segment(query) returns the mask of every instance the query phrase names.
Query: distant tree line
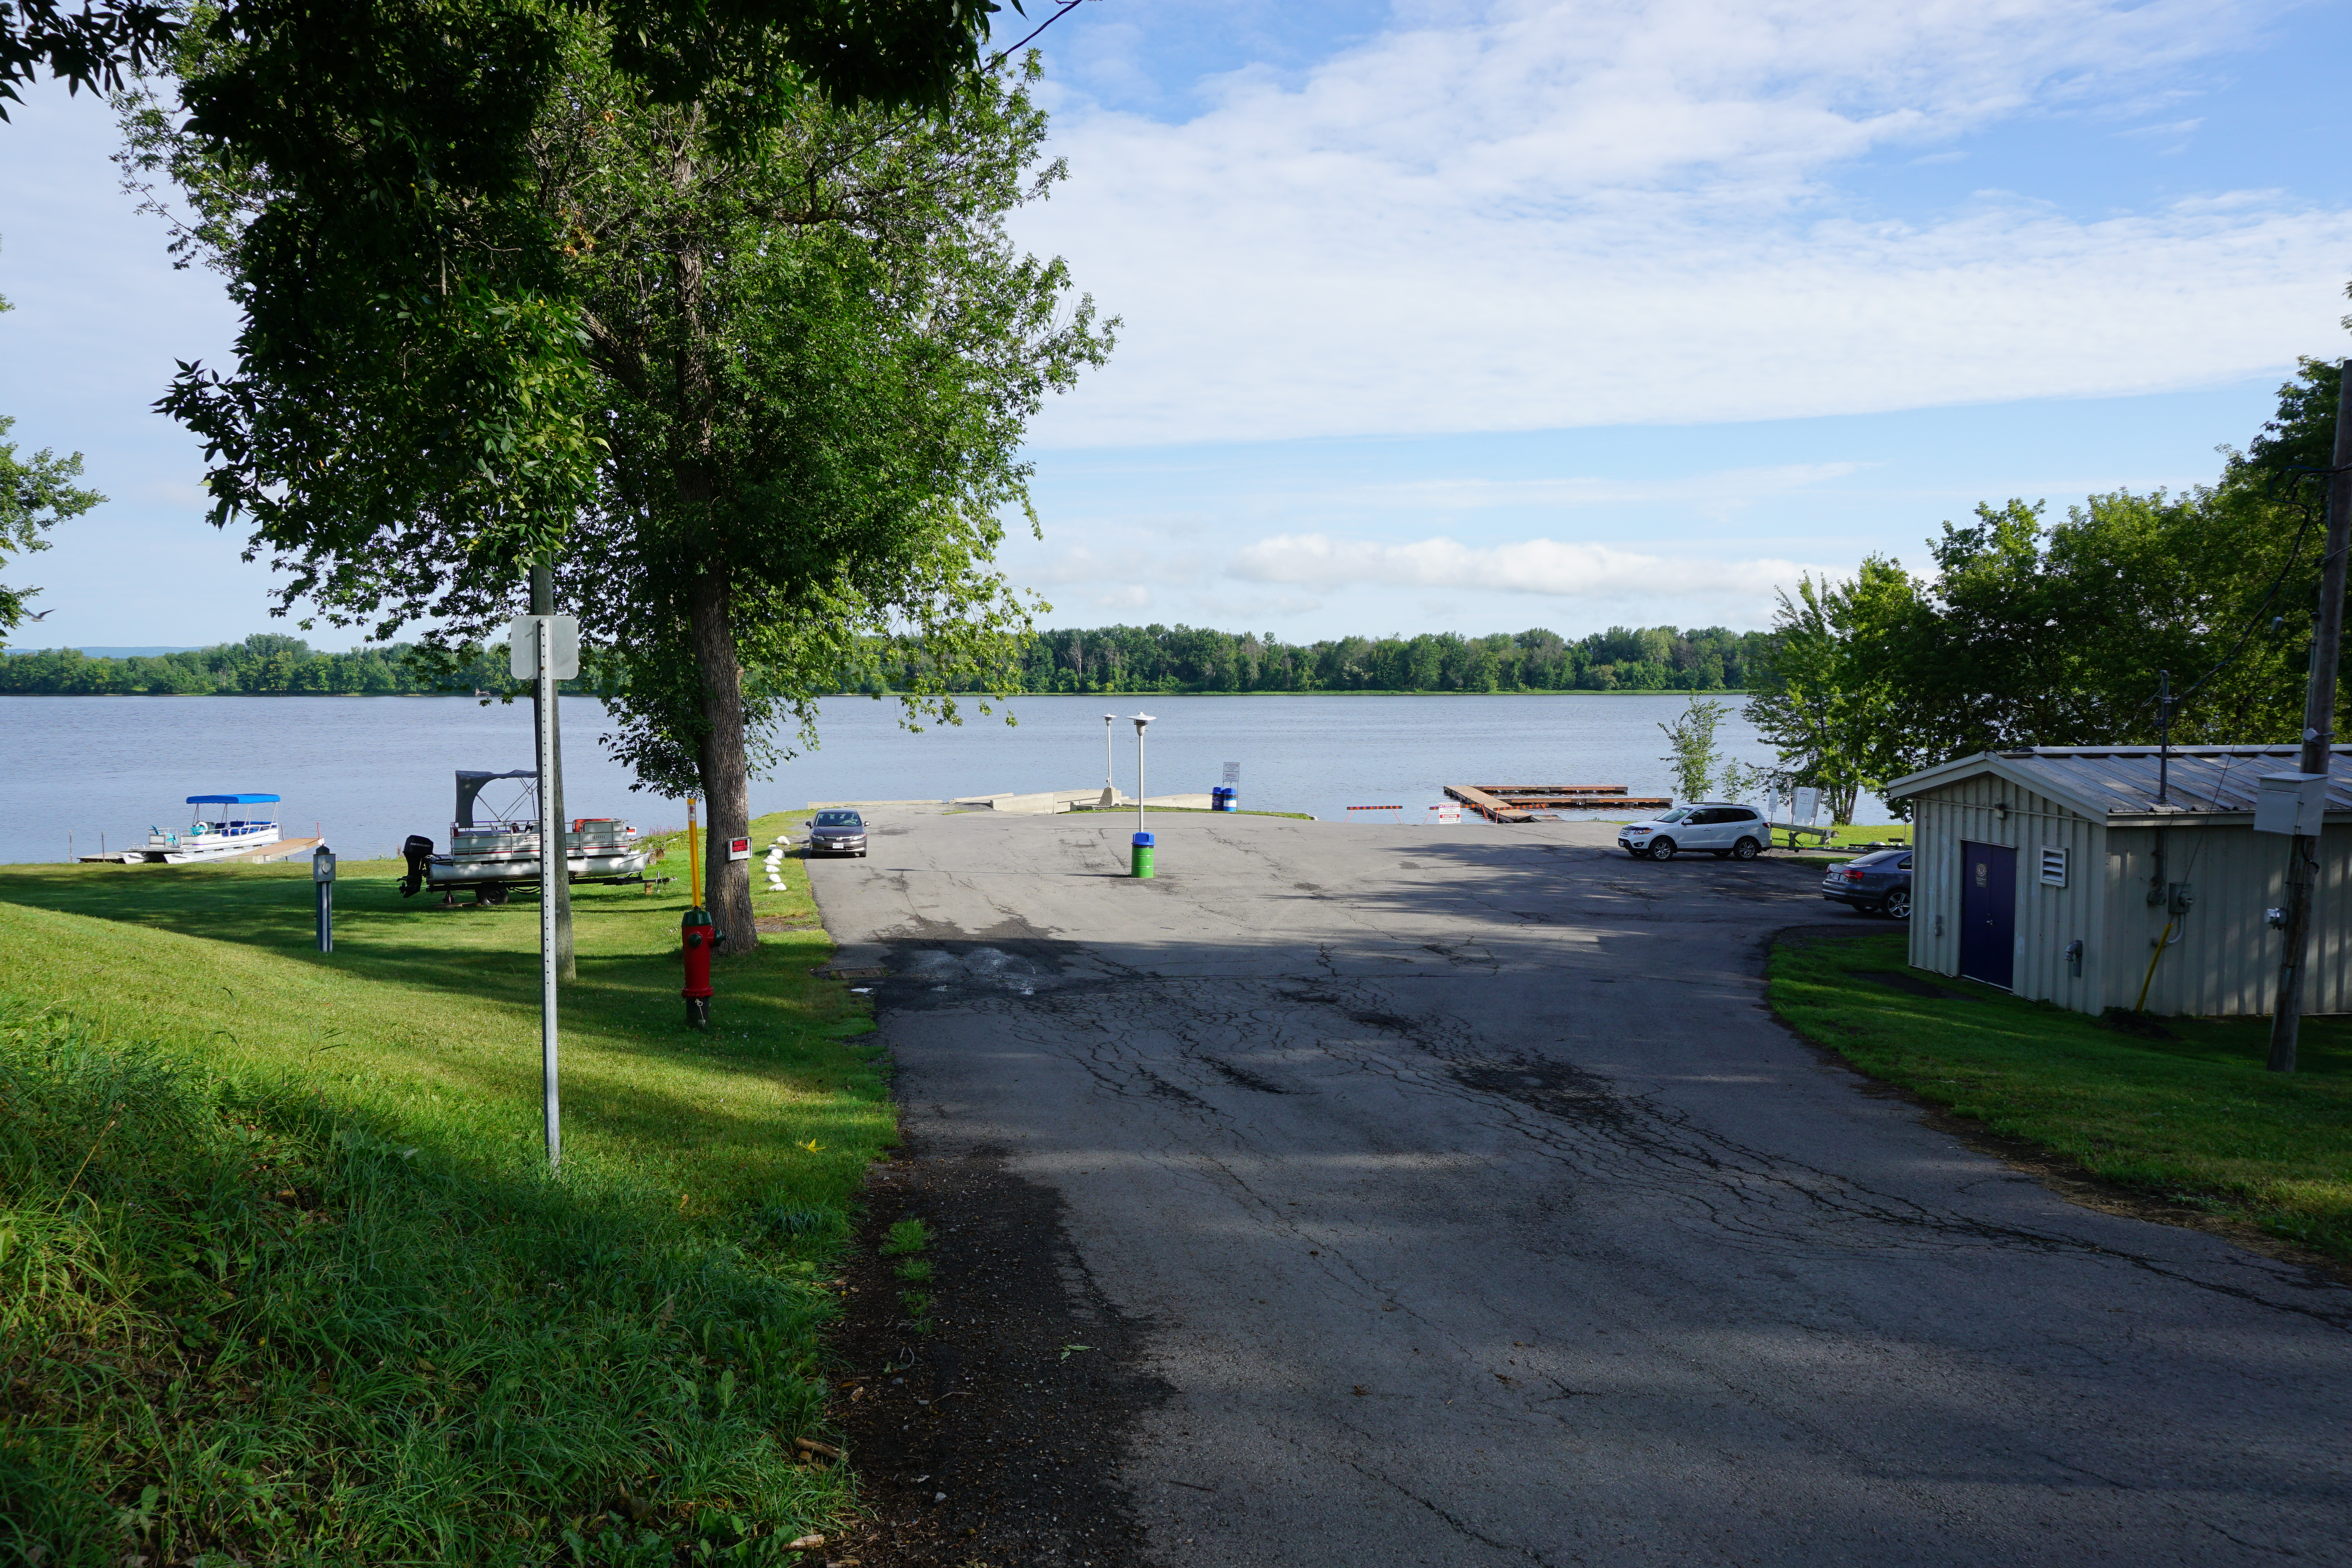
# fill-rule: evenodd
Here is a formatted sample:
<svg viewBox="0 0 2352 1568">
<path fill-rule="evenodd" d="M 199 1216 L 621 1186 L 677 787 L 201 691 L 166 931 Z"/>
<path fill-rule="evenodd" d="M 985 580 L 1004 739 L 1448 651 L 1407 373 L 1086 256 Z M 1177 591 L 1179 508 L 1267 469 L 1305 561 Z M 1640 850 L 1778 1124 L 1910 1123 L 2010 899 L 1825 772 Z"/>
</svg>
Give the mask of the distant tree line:
<svg viewBox="0 0 2352 1568">
<path fill-rule="evenodd" d="M 1449 633 L 1289 644 L 1273 637 L 1155 625 L 1034 633 L 1003 683 L 1022 692 L 1611 691 L 1721 691 L 1748 686 L 1766 637 L 1720 628 L 1616 627 L 1572 642 L 1545 630 L 1467 638 Z M 69 648 L 13 654 L 0 660 L 0 694 L 507 694 L 510 686 L 504 644 L 446 652 L 402 644 L 327 654 L 289 635 L 257 634 L 243 640 L 184 653 L 120 658 L 93 658 Z M 862 671 L 844 673 L 833 685 L 838 692 L 909 689 L 936 676 L 912 660 L 877 661 Z M 585 649 L 583 679 L 563 685 L 569 692 L 611 691 L 625 674 Z M 950 682 L 957 689 L 978 689 L 966 679 Z"/>
<path fill-rule="evenodd" d="M 2217 482 L 2179 494 L 2095 494 L 2053 520 L 2042 501 L 1979 505 L 1974 519 L 1927 542 L 1932 571 L 1915 574 L 1892 557 L 1871 556 L 1851 580 L 1803 581 L 1783 597 L 1746 712 L 1779 752 L 1785 779 L 1822 787 L 1839 821 L 1849 821 L 1859 792 L 1958 756 L 2017 747 L 2156 743 L 2167 730 L 2168 680 L 2170 741 L 2183 744 L 2290 744 L 2300 735 L 2325 531 L 2321 492 L 2330 463 L 2340 375 L 2335 364 L 2306 361 L 2297 380 L 2282 387 L 2277 413 L 2242 452 L 2228 448 Z"/>
<path fill-rule="evenodd" d="M 510 684 L 504 645 L 475 653 L 456 665 L 431 666 L 411 657 L 415 649 L 404 643 L 337 653 L 313 650 L 300 638 L 278 634 L 256 634 L 239 641 L 182 653 L 114 658 L 90 657 L 72 648 L 13 653 L 0 660 L 0 694 L 110 694 L 372 695 L 504 692 Z M 593 689 L 592 682 L 566 682 L 565 690 Z"/>
<path fill-rule="evenodd" d="M 1486 692 L 1535 690 L 1710 691 L 1744 689 L 1764 635 L 1721 628 L 1614 627 L 1571 641 L 1548 630 L 1466 637 L 1448 633 L 1377 638 L 1352 637 L 1305 644 L 1285 642 L 1275 636 L 1156 625 L 1039 631 L 1026 642 L 1013 682 L 1026 692 Z"/>
</svg>

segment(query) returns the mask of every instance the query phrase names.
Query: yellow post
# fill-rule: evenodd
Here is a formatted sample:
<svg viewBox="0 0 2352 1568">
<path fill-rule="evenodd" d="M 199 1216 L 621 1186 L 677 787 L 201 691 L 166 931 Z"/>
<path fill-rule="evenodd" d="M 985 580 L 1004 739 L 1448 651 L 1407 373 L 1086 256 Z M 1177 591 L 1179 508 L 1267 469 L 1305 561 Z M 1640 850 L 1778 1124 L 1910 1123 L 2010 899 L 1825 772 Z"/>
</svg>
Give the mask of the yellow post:
<svg viewBox="0 0 2352 1568">
<path fill-rule="evenodd" d="M 690 889 L 690 905 L 697 908 L 701 907 L 701 879 L 698 833 L 695 814 L 695 798 L 690 796 L 687 800 Z"/>
</svg>

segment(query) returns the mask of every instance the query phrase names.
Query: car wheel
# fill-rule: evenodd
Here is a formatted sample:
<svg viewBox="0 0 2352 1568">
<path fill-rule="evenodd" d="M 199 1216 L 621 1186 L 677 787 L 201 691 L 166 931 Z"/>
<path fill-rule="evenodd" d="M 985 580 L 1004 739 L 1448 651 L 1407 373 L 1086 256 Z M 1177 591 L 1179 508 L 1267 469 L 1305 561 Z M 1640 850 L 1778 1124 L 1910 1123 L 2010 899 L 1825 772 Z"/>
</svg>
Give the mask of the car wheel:
<svg viewBox="0 0 2352 1568">
<path fill-rule="evenodd" d="M 1911 898 L 1910 889 L 1906 888 L 1897 888 L 1889 894 L 1882 906 L 1885 914 L 1898 921 L 1908 921 L 1911 911 Z"/>
<path fill-rule="evenodd" d="M 1760 847 L 1754 839 L 1743 837 L 1735 845 L 1732 853 L 1736 858 L 1744 861 L 1754 859 L 1760 851 Z"/>
<path fill-rule="evenodd" d="M 1653 839 L 1648 851 L 1650 858 L 1662 861 L 1673 858 L 1676 852 L 1676 847 L 1671 839 L 1665 838 Z"/>
</svg>

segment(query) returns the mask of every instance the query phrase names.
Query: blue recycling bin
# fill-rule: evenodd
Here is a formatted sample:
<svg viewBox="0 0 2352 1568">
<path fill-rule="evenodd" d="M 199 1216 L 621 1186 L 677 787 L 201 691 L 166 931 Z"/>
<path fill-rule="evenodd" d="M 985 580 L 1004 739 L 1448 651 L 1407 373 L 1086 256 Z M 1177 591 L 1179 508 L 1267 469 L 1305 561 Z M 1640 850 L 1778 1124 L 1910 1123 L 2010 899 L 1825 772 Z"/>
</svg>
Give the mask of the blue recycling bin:
<svg viewBox="0 0 2352 1568">
<path fill-rule="evenodd" d="M 1212 795 L 1212 810 L 1221 812 L 1232 812 L 1237 808 L 1237 787 L 1229 785 L 1213 786 Z"/>
</svg>

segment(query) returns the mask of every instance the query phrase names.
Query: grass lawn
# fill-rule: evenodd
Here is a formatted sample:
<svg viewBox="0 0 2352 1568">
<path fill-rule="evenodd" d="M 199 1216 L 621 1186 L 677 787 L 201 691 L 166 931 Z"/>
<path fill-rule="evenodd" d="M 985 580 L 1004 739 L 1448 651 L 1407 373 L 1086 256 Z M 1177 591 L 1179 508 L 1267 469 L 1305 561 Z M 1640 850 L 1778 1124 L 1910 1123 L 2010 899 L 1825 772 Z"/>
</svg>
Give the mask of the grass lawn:
<svg viewBox="0 0 2352 1568">
<path fill-rule="evenodd" d="M 309 867 L 0 867 L 0 1560 L 40 1546 L 49 1564 L 151 1562 L 481 1563 L 777 1562 L 845 1501 L 838 1471 L 797 1462 L 794 1441 L 823 1419 L 819 1330 L 832 1310 L 824 1282 L 866 1164 L 897 1137 L 863 1000 L 808 972 L 831 955 L 796 858 L 780 896 L 754 879 L 766 932 L 757 953 L 719 963 L 711 1033 L 685 1027 L 677 946 L 685 881 L 664 888 L 575 888 L 579 982 L 563 989 L 563 1172 L 550 1177 L 541 1149 L 535 899 L 488 909 L 398 898 L 394 862 L 342 863 L 333 955 L 314 951 Z M 761 844 L 805 812 L 755 824 Z"/>
<path fill-rule="evenodd" d="M 2352 1019 L 2306 1018 L 2301 1033 L 2300 1072 L 2284 1076 L 2264 1070 L 2269 1026 L 2261 1019 L 2167 1019 L 2179 1040 L 2150 1040 L 2101 1027 L 2088 1017 L 1961 981 L 1918 975 L 1906 968 L 1906 937 L 1899 933 L 1782 944 L 1771 958 L 1770 995 L 1776 1011 L 1810 1039 L 1835 1050 L 1859 1068 L 2003 1133 L 2044 1146 L 2095 1174 L 2238 1218 L 2345 1260 L 2352 1260 Z M 1925 978 L 1951 995 L 1914 996 L 1869 977 L 1872 972 Z"/>
</svg>

